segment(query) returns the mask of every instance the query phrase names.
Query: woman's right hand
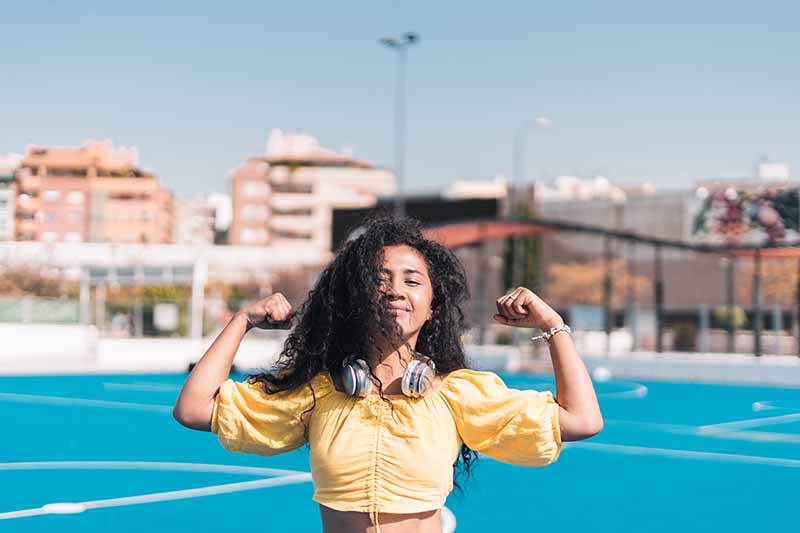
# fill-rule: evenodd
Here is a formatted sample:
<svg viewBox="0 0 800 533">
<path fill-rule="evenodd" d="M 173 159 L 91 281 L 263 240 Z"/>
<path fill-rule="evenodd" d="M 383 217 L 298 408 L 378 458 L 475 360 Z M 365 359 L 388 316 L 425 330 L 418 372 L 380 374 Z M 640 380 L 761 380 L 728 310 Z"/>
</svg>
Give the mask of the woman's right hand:
<svg viewBox="0 0 800 533">
<path fill-rule="evenodd" d="M 246 320 L 248 331 L 254 327 L 262 329 L 290 329 L 292 326 L 292 320 L 294 316 L 291 305 L 281 293 L 275 293 L 270 296 L 258 301 L 243 308 L 236 313 Z"/>
</svg>

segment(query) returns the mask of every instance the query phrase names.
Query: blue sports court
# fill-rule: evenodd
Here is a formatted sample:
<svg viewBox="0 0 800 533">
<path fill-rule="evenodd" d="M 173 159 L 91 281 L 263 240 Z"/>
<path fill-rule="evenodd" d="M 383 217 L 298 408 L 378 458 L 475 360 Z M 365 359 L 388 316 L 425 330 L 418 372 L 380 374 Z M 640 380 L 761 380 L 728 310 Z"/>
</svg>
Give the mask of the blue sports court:
<svg viewBox="0 0 800 533">
<path fill-rule="evenodd" d="M 590 440 L 567 444 L 558 462 L 545 468 L 515 467 L 481 457 L 463 496 L 451 493 L 445 514 L 459 533 L 520 531 L 667 532 L 800 530 L 796 491 L 800 470 L 800 389 L 635 381 L 613 379 L 595 385 L 605 419 L 605 431 Z M 53 532 L 229 531 L 243 526 L 262 531 L 320 531 L 318 507 L 313 501 L 306 449 L 271 458 L 234 454 L 221 449 L 214 435 L 187 430 L 174 421 L 170 411 L 186 375 L 77 375 L 73 376 L 0 377 L 0 403 L 4 417 L 0 465 L 0 529 L 6 533 Z M 510 387 L 556 390 L 552 376 L 501 374 Z"/>
</svg>

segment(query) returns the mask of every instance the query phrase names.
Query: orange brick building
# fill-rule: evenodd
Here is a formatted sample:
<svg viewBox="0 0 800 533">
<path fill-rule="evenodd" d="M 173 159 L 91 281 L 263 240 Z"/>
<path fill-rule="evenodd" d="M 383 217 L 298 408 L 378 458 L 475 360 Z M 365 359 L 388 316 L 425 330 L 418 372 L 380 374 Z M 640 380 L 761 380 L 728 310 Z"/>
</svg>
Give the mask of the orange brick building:
<svg viewBox="0 0 800 533">
<path fill-rule="evenodd" d="M 100 141 L 89 140 L 80 147 L 54 147 L 28 146 L 17 173 L 15 216 L 15 239 L 25 241 L 72 242 L 165 243 L 173 242 L 173 195 L 161 185 L 152 173 L 139 167 L 137 149 L 130 147 L 114 147 L 110 140 Z"/>
</svg>

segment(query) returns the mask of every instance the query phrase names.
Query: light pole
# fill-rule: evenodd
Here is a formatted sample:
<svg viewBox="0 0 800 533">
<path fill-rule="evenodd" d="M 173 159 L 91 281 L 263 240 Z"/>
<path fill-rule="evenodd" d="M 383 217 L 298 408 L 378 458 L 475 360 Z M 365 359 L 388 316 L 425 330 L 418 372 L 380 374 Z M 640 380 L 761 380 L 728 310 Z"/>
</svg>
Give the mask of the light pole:
<svg viewBox="0 0 800 533">
<path fill-rule="evenodd" d="M 394 142 L 395 172 L 397 183 L 397 193 L 394 205 L 395 217 L 405 217 L 405 204 L 403 183 L 404 179 L 405 137 L 405 73 L 406 51 L 409 46 L 419 41 L 419 36 L 415 33 L 404 33 L 400 38 L 382 38 L 379 42 L 383 45 L 397 52 L 397 65 L 395 99 L 395 123 Z"/>
<path fill-rule="evenodd" d="M 546 117 L 539 117 L 531 121 L 525 122 L 517 131 L 514 138 L 514 145 L 512 183 L 509 189 L 509 215 L 512 219 L 516 217 L 516 189 L 525 179 L 525 156 L 524 152 L 528 133 L 533 128 L 547 129 L 552 127 L 552 121 Z M 522 284 L 522 253 L 522 237 L 512 237 L 511 262 L 512 260 L 511 283 L 512 287 L 516 287 Z M 531 198 L 532 203 L 535 198 Z"/>
</svg>

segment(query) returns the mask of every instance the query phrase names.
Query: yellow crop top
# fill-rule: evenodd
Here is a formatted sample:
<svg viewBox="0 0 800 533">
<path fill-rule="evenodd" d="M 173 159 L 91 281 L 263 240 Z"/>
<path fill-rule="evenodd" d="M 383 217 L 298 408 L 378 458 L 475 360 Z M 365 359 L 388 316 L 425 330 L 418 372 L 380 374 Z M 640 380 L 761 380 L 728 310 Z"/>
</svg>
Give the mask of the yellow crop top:
<svg viewBox="0 0 800 533">
<path fill-rule="evenodd" d="M 313 501 L 337 510 L 368 512 L 377 518 L 377 513 L 412 513 L 442 508 L 452 487 L 453 467 L 463 441 L 474 450 L 500 461 L 519 465 L 542 466 L 555 462 L 562 448 L 558 417 L 558 405 L 550 391 L 509 389 L 495 373 L 461 369 L 446 375 L 439 388 L 415 399 L 400 395 L 383 395 L 392 401 L 394 410 L 376 394 L 358 399 L 336 389 L 328 371 L 321 372 L 310 381 L 317 399 L 314 409 L 302 416 L 309 427 L 310 461 L 314 490 Z M 312 393 L 308 385 L 270 395 L 265 393 L 260 383 L 236 382 L 228 378 L 220 387 L 212 412 L 211 429 L 226 450 L 270 456 L 298 448 L 305 443 L 301 414 L 313 405 Z"/>
</svg>

